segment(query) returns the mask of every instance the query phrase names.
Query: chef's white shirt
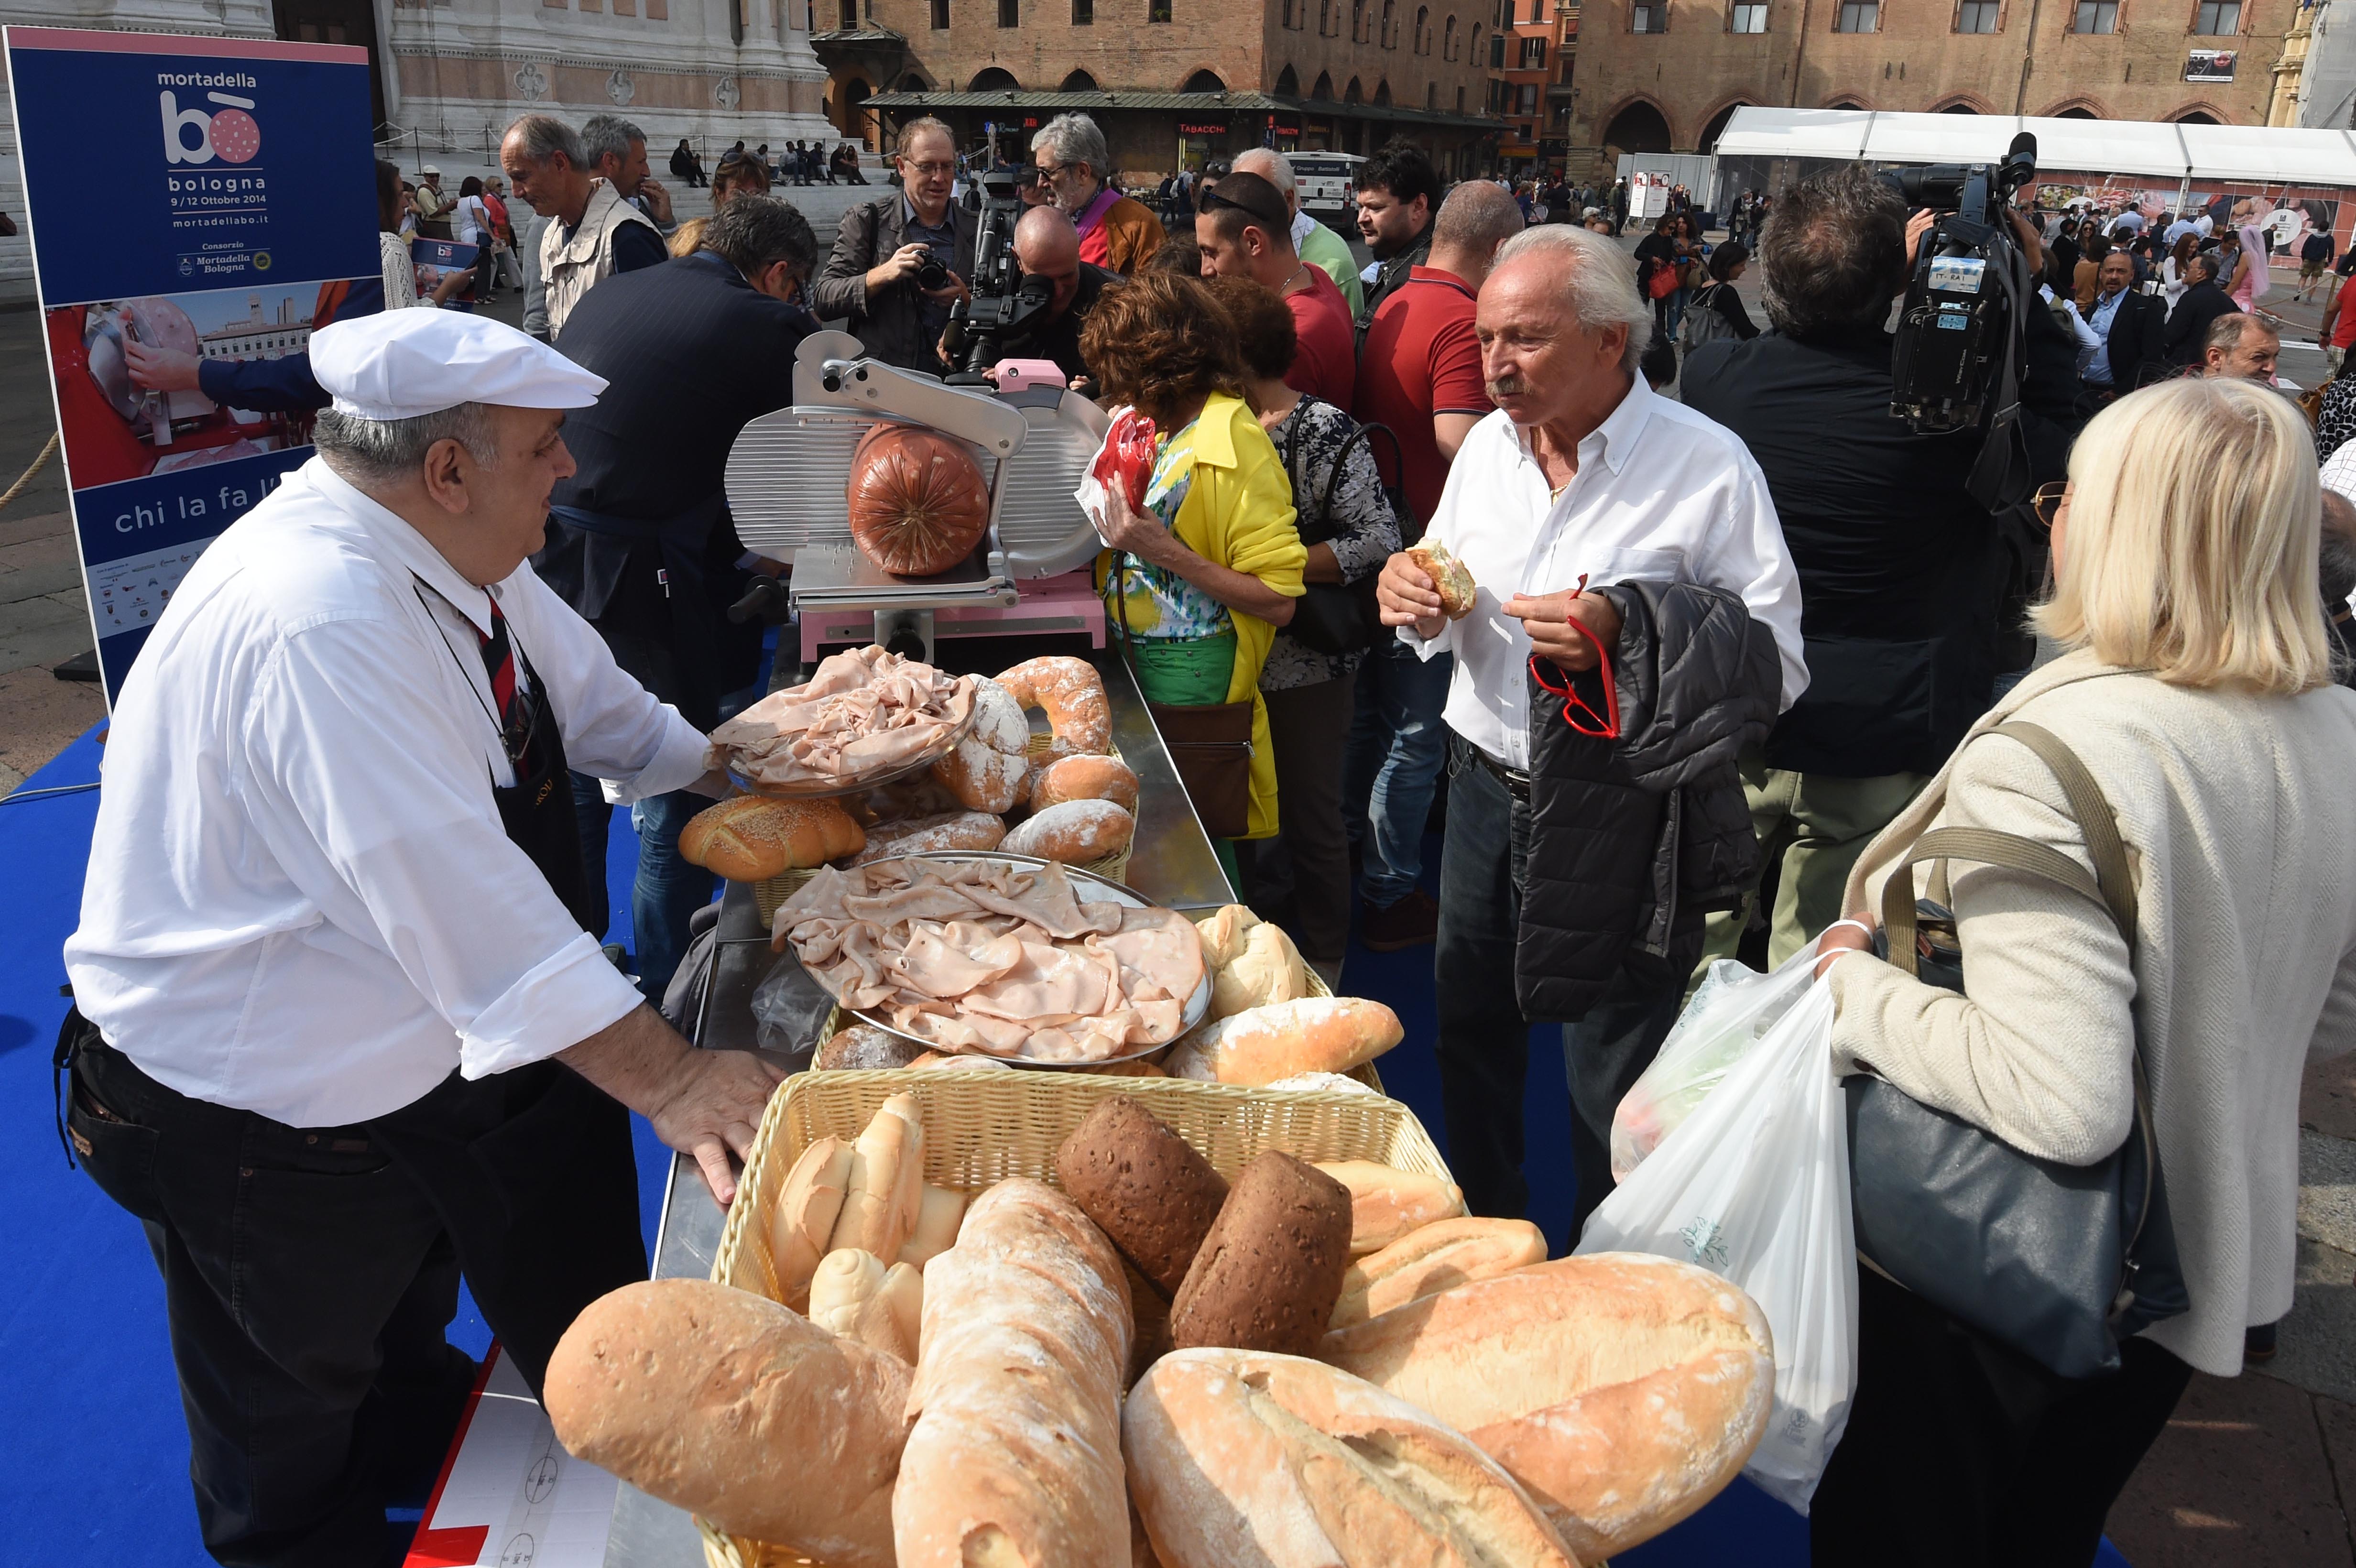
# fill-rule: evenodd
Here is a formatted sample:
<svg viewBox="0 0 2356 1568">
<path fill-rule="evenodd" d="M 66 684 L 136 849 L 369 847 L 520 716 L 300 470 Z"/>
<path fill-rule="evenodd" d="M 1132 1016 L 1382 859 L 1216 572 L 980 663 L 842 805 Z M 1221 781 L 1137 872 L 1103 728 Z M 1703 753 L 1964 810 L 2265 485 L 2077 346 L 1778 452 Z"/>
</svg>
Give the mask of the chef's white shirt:
<svg viewBox="0 0 2356 1568">
<path fill-rule="evenodd" d="M 1511 769 L 1528 767 L 1526 666 L 1532 650 L 1521 621 L 1501 611 L 1515 593 L 1539 595 L 1574 589 L 1584 573 L 1590 589 L 1628 581 L 1687 581 L 1734 592 L 1775 637 L 1783 667 L 1782 707 L 1787 709 L 1808 685 L 1800 633 L 1800 592 L 1763 475 L 1738 436 L 1703 415 L 1655 393 L 1639 376 L 1621 403 L 1578 447 L 1578 472 L 1556 497 L 1524 432 L 1500 410 L 1485 417 L 1466 435 L 1425 537 L 1436 539 L 1464 563 L 1479 588 L 1473 611 L 1427 642 L 1411 626 L 1398 628 L 1399 637 L 1427 659 L 1444 650 L 1457 656 L 1443 717 L 1451 731 Z"/>
<path fill-rule="evenodd" d="M 642 1001 L 503 829 L 491 790 L 514 781 L 497 728 L 479 635 L 490 632 L 489 602 L 418 532 L 314 459 L 209 545 L 172 597 L 125 683 L 111 727 L 80 925 L 64 951 L 78 1008 L 143 1071 L 180 1093 L 300 1126 L 353 1124 L 410 1104 L 458 1068 L 470 1080 L 547 1058 L 615 1022 Z M 601 638 L 525 566 L 490 591 L 549 695 L 573 768 L 619 781 L 631 799 L 684 787 L 706 769 L 706 739 L 617 667 Z"/>
</svg>

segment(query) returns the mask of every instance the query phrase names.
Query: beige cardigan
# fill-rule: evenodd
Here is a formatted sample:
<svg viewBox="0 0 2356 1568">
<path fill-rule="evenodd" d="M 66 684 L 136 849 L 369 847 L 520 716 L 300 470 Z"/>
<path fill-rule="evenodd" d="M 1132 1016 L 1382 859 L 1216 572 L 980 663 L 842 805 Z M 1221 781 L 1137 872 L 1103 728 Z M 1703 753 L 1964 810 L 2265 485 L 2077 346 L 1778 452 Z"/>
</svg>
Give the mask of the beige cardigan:
<svg viewBox="0 0 2356 1568">
<path fill-rule="evenodd" d="M 2035 671 L 1978 723 L 1922 797 L 1877 837 L 1852 871 L 1846 903 L 1879 911 L 1881 885 L 1906 846 L 1933 826 L 1968 825 L 2009 831 L 2050 845 L 2093 869 L 2058 780 L 2025 745 L 1982 731 L 2015 715 L 2043 725 L 2073 747 L 2111 802 L 2137 876 L 2138 945 L 2134 967 L 2105 910 L 2047 882 L 1992 869 L 1955 867 L 1952 891 L 1966 956 L 1970 997 L 1927 987 L 1868 955 L 1842 958 L 1826 973 L 1839 1008 L 1833 1045 L 1838 1071 L 1863 1062 L 1912 1094 L 2041 1157 L 2091 1165 L 2124 1142 L 2132 1118 L 2130 1016 L 2140 1020 L 2161 1163 L 2191 1302 L 2190 1312 L 2147 1333 L 2201 1371 L 2230 1376 L 2241 1370 L 2244 1327 L 2279 1320 L 2293 1302 L 2300 1075 L 2308 1054 L 2356 1048 L 2356 692 L 2332 687 L 2286 699 L 2189 689 L 2112 668 L 2082 651 Z"/>
</svg>

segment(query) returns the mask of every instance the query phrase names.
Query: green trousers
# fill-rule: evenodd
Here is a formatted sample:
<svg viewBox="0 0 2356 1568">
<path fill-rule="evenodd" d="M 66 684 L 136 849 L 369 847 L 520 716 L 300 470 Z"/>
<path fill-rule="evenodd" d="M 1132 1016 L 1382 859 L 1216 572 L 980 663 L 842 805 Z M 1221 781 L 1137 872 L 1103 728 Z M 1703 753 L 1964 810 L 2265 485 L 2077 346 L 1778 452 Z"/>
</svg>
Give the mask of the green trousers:
<svg viewBox="0 0 2356 1568">
<path fill-rule="evenodd" d="M 1770 931 L 1770 965 L 1782 965 L 1843 913 L 1842 898 L 1848 874 L 1869 842 L 1927 785 L 1931 775 L 1909 773 L 1864 779 L 1769 768 L 1760 749 L 1746 750 L 1739 763 L 1764 867 L 1780 860 L 1780 876 Z M 1759 896 L 1755 884 L 1739 909 L 1708 916 L 1704 952 L 1697 976 L 1715 959 L 1733 957 Z"/>
<path fill-rule="evenodd" d="M 1145 698 L 1151 702 L 1178 706 L 1221 704 L 1227 702 L 1237 649 L 1237 635 L 1232 630 L 1205 639 L 1134 638 L 1130 645 Z M 1232 840 L 1213 837 L 1211 844 L 1232 889 L 1239 893 L 1243 884 Z"/>
</svg>

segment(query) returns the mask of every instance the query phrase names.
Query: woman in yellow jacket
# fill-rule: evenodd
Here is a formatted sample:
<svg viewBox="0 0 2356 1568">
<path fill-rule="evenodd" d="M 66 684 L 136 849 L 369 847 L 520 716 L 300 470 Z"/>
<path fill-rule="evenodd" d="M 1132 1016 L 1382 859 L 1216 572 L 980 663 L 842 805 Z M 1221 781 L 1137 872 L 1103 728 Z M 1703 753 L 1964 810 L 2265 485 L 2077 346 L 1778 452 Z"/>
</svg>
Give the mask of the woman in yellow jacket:
<svg viewBox="0 0 2356 1568">
<path fill-rule="evenodd" d="M 1177 706 L 1250 701 L 1254 707 L 1248 838 L 1271 837 L 1278 830 L 1276 772 L 1258 678 L 1277 629 L 1290 622 L 1306 558 L 1282 462 L 1243 396 L 1232 322 L 1199 281 L 1173 274 L 1147 272 L 1104 294 L 1083 328 L 1081 352 L 1109 403 L 1131 403 L 1156 422 L 1158 453 L 1141 516 L 1116 496 L 1104 528 L 1109 550 L 1096 573 L 1116 628 L 1125 613 L 1133 656 L 1149 700 Z M 1237 880 L 1232 848 L 1215 844 L 1231 881 Z"/>
</svg>

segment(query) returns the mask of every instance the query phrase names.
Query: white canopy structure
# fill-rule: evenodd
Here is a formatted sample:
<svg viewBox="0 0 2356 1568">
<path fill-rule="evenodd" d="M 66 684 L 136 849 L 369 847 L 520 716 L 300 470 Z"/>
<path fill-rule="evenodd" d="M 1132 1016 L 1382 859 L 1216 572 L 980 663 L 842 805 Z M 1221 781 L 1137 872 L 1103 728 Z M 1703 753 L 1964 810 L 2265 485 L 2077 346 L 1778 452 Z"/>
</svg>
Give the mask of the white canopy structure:
<svg viewBox="0 0 2356 1568">
<path fill-rule="evenodd" d="M 1993 115 L 1746 107 L 1737 109 L 1713 151 L 1719 157 L 1850 159 L 1892 164 L 1999 162 L 2015 135 L 2025 129 L 2037 136 L 2040 171 L 2133 176 L 2172 181 L 2236 182 L 2316 187 L 2356 187 L 2356 134 L 2348 131 Z"/>
</svg>

